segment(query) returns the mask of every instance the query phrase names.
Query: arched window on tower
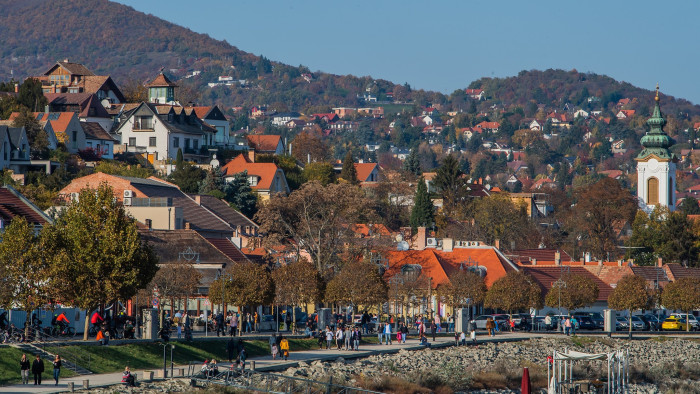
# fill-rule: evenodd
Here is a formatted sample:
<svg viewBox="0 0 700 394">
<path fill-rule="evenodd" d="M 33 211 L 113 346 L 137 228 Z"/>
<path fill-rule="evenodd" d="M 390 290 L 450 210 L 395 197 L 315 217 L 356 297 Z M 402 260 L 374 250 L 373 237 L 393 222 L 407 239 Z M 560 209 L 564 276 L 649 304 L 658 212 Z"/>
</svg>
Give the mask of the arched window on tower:
<svg viewBox="0 0 700 394">
<path fill-rule="evenodd" d="M 647 202 L 646 200 L 647 205 L 659 205 L 659 183 L 658 178 L 652 177 L 647 180 Z"/>
</svg>

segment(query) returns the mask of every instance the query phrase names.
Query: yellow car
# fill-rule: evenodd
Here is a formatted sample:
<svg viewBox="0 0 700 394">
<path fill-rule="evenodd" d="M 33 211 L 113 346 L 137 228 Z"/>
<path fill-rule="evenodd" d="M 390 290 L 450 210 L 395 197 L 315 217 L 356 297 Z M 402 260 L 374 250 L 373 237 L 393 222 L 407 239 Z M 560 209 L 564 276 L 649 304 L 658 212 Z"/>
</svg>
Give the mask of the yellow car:
<svg viewBox="0 0 700 394">
<path fill-rule="evenodd" d="M 663 321 L 661 328 L 663 330 L 678 330 L 687 331 L 689 324 L 687 323 L 685 318 L 669 317 Z"/>
</svg>

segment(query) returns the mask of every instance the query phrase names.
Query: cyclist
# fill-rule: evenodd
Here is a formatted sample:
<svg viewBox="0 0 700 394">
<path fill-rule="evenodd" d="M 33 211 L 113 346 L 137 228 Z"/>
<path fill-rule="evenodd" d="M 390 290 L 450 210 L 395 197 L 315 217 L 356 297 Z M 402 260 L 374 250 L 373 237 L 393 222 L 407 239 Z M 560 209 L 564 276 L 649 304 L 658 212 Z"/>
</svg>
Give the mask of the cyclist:
<svg viewBox="0 0 700 394">
<path fill-rule="evenodd" d="M 97 332 L 100 330 L 100 326 L 104 319 L 100 314 L 97 310 L 92 314 L 90 322 L 95 332 Z"/>
<path fill-rule="evenodd" d="M 69 321 L 64 313 L 59 314 L 55 319 L 55 324 L 59 326 L 59 334 L 66 334 L 66 330 L 68 327 L 70 323 L 70 321 Z"/>
</svg>

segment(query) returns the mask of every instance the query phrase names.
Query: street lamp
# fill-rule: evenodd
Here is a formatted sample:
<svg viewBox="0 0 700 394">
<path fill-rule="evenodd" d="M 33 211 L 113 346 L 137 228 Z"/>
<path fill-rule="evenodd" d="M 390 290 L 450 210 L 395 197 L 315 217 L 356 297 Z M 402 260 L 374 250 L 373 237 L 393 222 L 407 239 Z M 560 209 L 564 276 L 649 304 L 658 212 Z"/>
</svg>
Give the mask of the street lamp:
<svg viewBox="0 0 700 394">
<path fill-rule="evenodd" d="M 173 369 L 173 351 L 175 347 L 173 344 L 165 343 L 162 344 L 163 348 L 163 377 L 166 378 L 167 376 L 167 365 L 166 350 L 169 346 L 171 350 L 170 354 L 171 368 L 171 377 L 172 379 Z"/>
</svg>

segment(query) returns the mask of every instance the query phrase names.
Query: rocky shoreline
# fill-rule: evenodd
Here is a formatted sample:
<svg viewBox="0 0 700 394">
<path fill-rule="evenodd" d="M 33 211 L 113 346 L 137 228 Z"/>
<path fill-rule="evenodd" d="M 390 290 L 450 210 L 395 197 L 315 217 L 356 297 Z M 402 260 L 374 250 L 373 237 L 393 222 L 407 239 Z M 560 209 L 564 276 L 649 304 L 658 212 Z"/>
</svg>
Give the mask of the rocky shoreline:
<svg viewBox="0 0 700 394">
<path fill-rule="evenodd" d="M 402 350 L 395 354 L 381 354 L 350 361 L 340 357 L 332 362 L 317 361 L 309 363 L 302 362 L 296 367 L 282 371 L 283 375 L 325 382 L 331 377 L 336 384 L 359 387 L 385 392 L 448 393 L 454 392 L 485 393 L 519 393 L 520 381 L 523 367 L 528 367 L 533 387 L 540 389 L 546 386 L 546 369 L 547 357 L 552 351 L 568 349 L 591 353 L 601 353 L 619 349 L 628 349 L 631 367 L 630 380 L 633 384 L 629 392 L 650 394 L 671 392 L 700 393 L 700 341 L 689 339 L 661 338 L 633 341 L 600 337 L 564 337 L 535 339 L 517 342 L 487 343 L 472 346 L 412 351 Z M 196 389 L 189 387 L 187 380 L 147 383 L 131 392 L 155 393 L 166 392 L 189 392 Z M 602 362 L 582 363 L 574 366 L 574 376 L 584 379 L 592 379 L 605 376 L 606 368 Z M 113 387 L 90 391 L 99 393 L 129 392 L 122 387 Z"/>
</svg>

